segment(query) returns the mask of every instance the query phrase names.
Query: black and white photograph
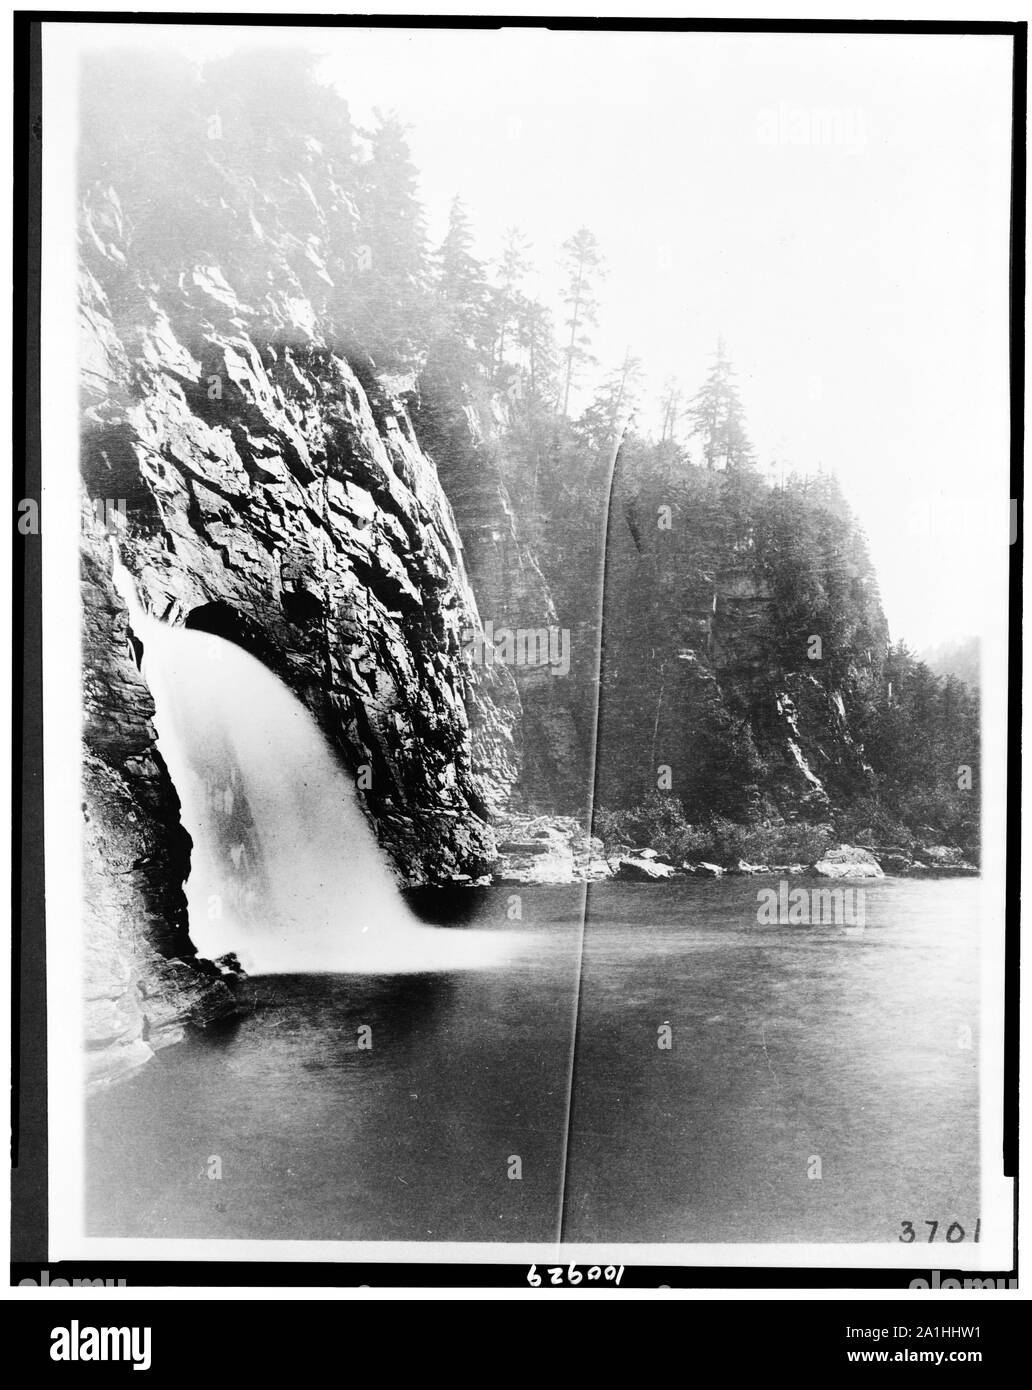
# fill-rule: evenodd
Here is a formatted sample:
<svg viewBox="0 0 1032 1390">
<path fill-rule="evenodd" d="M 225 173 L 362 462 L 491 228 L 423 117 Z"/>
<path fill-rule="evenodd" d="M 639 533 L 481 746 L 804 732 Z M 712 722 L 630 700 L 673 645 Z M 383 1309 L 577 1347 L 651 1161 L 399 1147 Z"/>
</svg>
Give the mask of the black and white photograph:
<svg viewBox="0 0 1032 1390">
<path fill-rule="evenodd" d="M 54 1260 L 520 1264 L 522 1281 L 619 1287 L 636 1265 L 986 1272 L 1013 1267 L 1014 1185 L 1004 1166 L 1006 927 L 1010 567 L 1015 552 L 1013 266 L 1014 33 L 518 22 L 212 23 L 189 16 L 42 23 L 42 494 L 21 502 L 16 529 L 41 543 L 50 1257 Z"/>
</svg>

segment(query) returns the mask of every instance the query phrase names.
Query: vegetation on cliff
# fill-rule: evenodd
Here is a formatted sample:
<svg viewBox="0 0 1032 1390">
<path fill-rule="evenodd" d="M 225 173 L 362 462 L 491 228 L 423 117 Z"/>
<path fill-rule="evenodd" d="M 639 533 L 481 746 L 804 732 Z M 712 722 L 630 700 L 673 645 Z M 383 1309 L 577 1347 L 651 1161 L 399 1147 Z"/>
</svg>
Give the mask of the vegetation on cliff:
<svg viewBox="0 0 1032 1390">
<path fill-rule="evenodd" d="M 539 712 L 523 753 L 536 772 L 524 791 L 542 810 L 578 812 L 592 801 L 614 836 L 640 839 L 665 834 L 727 858 L 773 846 L 790 858 L 834 835 L 902 845 L 935 838 L 978 852 L 978 695 L 955 677 L 939 677 L 889 636 L 864 536 L 832 474 L 787 475 L 759 460 L 750 439 L 728 349 L 720 343 L 705 382 L 666 384 L 658 430 L 634 415 L 645 374 L 631 347 L 614 364 L 596 364 L 591 337 L 603 309 L 604 247 L 582 226 L 557 250 L 565 287 L 557 310 L 527 291 L 534 252 L 514 225 L 492 266 L 477 258 L 470 211 L 457 196 L 441 244 L 431 245 L 404 126 L 389 113 L 360 128 L 337 92 L 317 81 L 302 57 L 259 54 L 205 67 L 135 62 L 135 85 L 127 90 L 125 62 L 96 60 L 87 82 L 82 174 L 87 188 L 117 178 L 138 283 L 210 264 L 275 343 L 298 334 L 298 317 L 284 312 L 285 296 L 306 307 L 308 344 L 342 355 L 362 383 L 376 376 L 401 397 L 454 505 L 483 619 L 510 616 L 495 584 L 489 600 L 478 581 L 477 546 L 503 513 L 512 545 L 501 560 L 531 626 L 556 622 L 571 633 L 571 667 L 563 693 L 520 686 L 524 705 Z M 477 489 L 477 473 L 491 476 L 493 514 L 464 501 Z M 596 719 L 596 652 L 600 621 L 603 657 L 596 759 L 590 758 Z M 286 83 L 293 94 L 287 118 L 269 95 Z"/>
</svg>

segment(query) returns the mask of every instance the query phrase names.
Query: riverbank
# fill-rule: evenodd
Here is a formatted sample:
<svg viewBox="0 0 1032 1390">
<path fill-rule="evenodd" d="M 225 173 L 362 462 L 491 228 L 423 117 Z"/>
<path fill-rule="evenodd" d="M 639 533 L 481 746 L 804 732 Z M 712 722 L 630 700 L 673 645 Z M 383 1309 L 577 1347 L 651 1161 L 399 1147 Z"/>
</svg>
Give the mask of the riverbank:
<svg viewBox="0 0 1032 1390">
<path fill-rule="evenodd" d="M 810 874 L 825 878 L 932 877 L 977 877 L 981 870 L 956 846 L 932 843 L 912 845 L 847 844 L 834 838 L 830 827 L 785 827 L 785 834 L 769 833 L 772 848 L 811 849 L 806 858 L 785 856 L 753 861 L 736 854 L 717 854 L 712 858 L 686 858 L 670 851 L 661 840 L 658 847 L 590 836 L 577 818 L 545 815 L 506 815 L 494 825 L 499 854 L 489 873 L 477 879 L 465 875 L 461 880 L 481 886 L 557 885 L 604 880 L 658 882 L 687 878 L 719 879 L 729 875 Z"/>
</svg>

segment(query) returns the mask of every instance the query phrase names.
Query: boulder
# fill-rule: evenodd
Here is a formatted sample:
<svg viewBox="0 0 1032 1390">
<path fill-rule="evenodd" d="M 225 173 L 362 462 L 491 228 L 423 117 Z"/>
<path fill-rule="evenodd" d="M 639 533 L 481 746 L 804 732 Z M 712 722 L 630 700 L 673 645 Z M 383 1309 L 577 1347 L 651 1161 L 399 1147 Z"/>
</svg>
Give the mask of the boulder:
<svg viewBox="0 0 1032 1390">
<path fill-rule="evenodd" d="M 672 877 L 677 872 L 672 866 L 660 863 L 655 860 L 637 857 L 622 857 L 610 861 L 614 876 L 618 881 L 656 881 Z"/>
<path fill-rule="evenodd" d="M 886 853 L 879 852 L 876 856 L 879 863 L 884 872 L 892 875 L 901 876 L 908 874 L 913 866 L 913 862 L 907 854 L 890 852 Z"/>
<path fill-rule="evenodd" d="M 610 869 L 602 860 L 602 841 L 589 835 L 579 821 L 571 817 L 507 813 L 495 821 L 499 857 L 493 865 L 494 883 L 508 885 L 560 884 L 580 882 L 609 876 Z"/>
<path fill-rule="evenodd" d="M 726 872 L 722 866 L 703 861 L 695 864 L 686 862 L 681 866 L 685 872 L 695 877 L 720 878 Z"/>
<path fill-rule="evenodd" d="M 936 867 L 946 867 L 963 864 L 964 860 L 963 852 L 957 848 L 940 844 L 927 845 L 915 849 L 915 857 L 924 863 Z"/>
<path fill-rule="evenodd" d="M 246 974 L 235 952 L 229 952 L 215 959 L 213 963 L 223 978 L 236 979 L 246 978 Z"/>
<path fill-rule="evenodd" d="M 771 872 L 771 866 L 751 864 L 744 860 L 739 859 L 735 865 L 727 870 L 728 872 L 738 874 L 767 874 Z"/>
<path fill-rule="evenodd" d="M 872 853 L 864 848 L 847 845 L 841 845 L 836 848 L 825 851 L 821 858 L 811 865 L 811 872 L 821 877 L 836 879 L 851 878 L 869 879 L 885 877 L 883 871 Z"/>
<path fill-rule="evenodd" d="M 939 876 L 960 877 L 971 877 L 978 876 L 980 872 L 979 868 L 964 859 L 963 851 L 953 846 L 931 845 L 917 848 L 915 854 L 917 862 L 912 865 L 910 872 L 921 871 Z"/>
</svg>

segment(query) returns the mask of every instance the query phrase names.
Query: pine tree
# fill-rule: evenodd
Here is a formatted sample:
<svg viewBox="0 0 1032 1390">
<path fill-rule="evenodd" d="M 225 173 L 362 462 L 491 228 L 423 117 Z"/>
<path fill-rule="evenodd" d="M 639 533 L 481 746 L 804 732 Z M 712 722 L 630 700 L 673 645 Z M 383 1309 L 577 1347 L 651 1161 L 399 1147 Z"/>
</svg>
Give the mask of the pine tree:
<svg viewBox="0 0 1032 1390">
<path fill-rule="evenodd" d="M 363 168 L 360 191 L 362 245 L 357 248 L 354 281 L 358 340 L 381 365 L 412 365 L 425 346 L 428 329 L 428 262 L 425 214 L 417 196 L 418 177 L 407 142 L 405 125 L 395 116 L 375 112 L 376 127 L 365 133 L 371 147 L 371 157 Z"/>
<path fill-rule="evenodd" d="M 677 424 L 683 413 L 682 401 L 683 393 L 675 378 L 669 377 L 665 382 L 660 400 L 661 418 L 661 442 L 676 439 Z"/>
<path fill-rule="evenodd" d="M 620 367 L 610 374 L 596 393 L 594 400 L 584 415 L 582 423 L 594 447 L 604 453 L 616 439 L 621 426 L 635 406 L 643 378 L 641 361 L 632 355 L 628 347 Z"/>
<path fill-rule="evenodd" d="M 687 412 L 692 428 L 692 434 L 701 438 L 706 467 L 711 470 L 719 468 L 730 470 L 747 468 L 753 465 L 753 449 L 745 428 L 744 413 L 734 381 L 734 374 L 723 337 L 719 337 L 714 360 L 704 385 L 691 403 Z"/>
<path fill-rule="evenodd" d="M 525 357 L 529 400 L 536 405 L 546 400 L 554 401 L 557 389 L 558 359 L 551 313 L 541 302 L 521 295 L 518 300 L 516 330 L 518 344 Z"/>
<path fill-rule="evenodd" d="M 528 257 L 529 243 L 517 226 L 510 226 L 506 232 L 502 255 L 498 267 L 498 283 L 492 293 L 491 310 L 494 334 L 494 361 L 499 370 L 504 366 L 507 341 L 517 336 L 522 295 L 521 286 L 531 267 Z"/>
<path fill-rule="evenodd" d="M 582 227 L 563 245 L 567 282 L 563 298 L 568 310 L 566 325 L 569 330 L 569 339 L 564 352 L 566 364 L 562 411 L 564 416 L 568 416 L 571 388 L 577 368 L 595 362 L 589 351 L 591 340 L 584 329 L 597 324 L 597 307 L 592 284 L 592 275 L 602 275 L 603 258 L 596 239 L 589 229 Z"/>
<path fill-rule="evenodd" d="M 447 233 L 436 255 L 438 271 L 437 278 L 438 331 L 441 336 L 451 337 L 458 347 L 476 355 L 484 348 L 489 331 L 487 314 L 488 288 L 482 263 L 472 255 L 473 236 L 468 216 L 460 198 L 456 196 L 451 203 Z"/>
</svg>

